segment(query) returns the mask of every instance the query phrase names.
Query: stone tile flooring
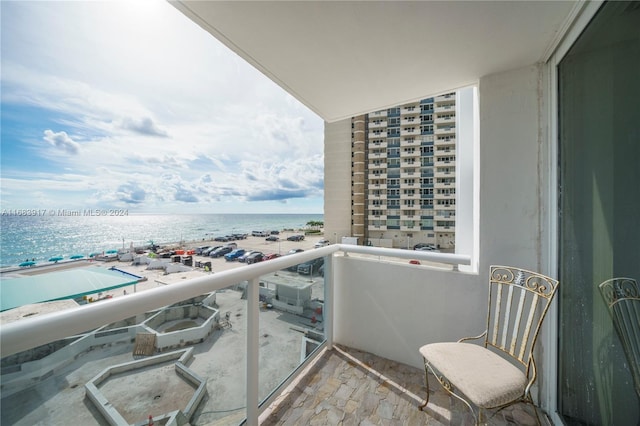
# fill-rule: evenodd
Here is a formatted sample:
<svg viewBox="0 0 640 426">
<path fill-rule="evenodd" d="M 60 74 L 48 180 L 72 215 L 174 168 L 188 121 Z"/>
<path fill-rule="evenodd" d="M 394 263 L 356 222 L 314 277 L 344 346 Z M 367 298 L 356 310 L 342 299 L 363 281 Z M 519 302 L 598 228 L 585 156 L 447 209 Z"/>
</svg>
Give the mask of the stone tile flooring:
<svg viewBox="0 0 640 426">
<path fill-rule="evenodd" d="M 462 425 L 473 424 L 473 418 L 464 404 L 446 394 L 432 376 L 430 380 L 431 387 L 430 400 L 424 412 L 418 409 L 425 394 L 424 371 L 351 348 L 337 347 L 324 352 L 300 379 L 289 386 L 261 416 L 261 425 L 436 425 Z M 496 426 L 511 425 L 536 425 L 534 409 L 528 404 L 517 404 L 495 413 L 490 412 L 487 424 Z M 543 412 L 539 410 L 541 421 L 546 424 Z"/>
</svg>

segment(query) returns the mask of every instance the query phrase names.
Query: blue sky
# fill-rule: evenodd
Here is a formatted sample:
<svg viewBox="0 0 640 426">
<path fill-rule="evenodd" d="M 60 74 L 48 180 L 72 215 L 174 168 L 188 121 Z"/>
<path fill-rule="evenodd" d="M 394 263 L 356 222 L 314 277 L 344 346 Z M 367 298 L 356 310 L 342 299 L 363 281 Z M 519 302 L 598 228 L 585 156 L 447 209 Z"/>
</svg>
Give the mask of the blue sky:
<svg viewBox="0 0 640 426">
<path fill-rule="evenodd" d="M 323 213 L 323 123 L 321 119 L 164 1 L 138 1 L 108 2 L 0 2 L 2 42 L 1 107 L 1 209 L 46 209 L 125 208 L 132 213 Z"/>
</svg>

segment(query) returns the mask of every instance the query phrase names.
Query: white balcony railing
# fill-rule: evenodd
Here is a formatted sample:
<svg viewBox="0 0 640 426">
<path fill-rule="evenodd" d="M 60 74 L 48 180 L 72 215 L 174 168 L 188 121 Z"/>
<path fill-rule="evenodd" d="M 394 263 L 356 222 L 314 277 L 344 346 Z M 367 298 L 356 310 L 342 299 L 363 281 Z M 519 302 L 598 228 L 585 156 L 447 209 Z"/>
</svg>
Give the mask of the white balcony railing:
<svg viewBox="0 0 640 426">
<path fill-rule="evenodd" d="M 259 299 L 260 277 L 320 257 L 325 258 L 324 277 L 324 320 L 325 342 L 320 346 L 331 348 L 333 344 L 334 302 L 334 266 L 334 254 L 358 254 L 367 256 L 415 259 L 442 264 L 453 265 L 454 270 L 460 265 L 470 265 L 470 256 L 442 253 L 438 253 L 338 244 L 329 246 L 217 273 L 209 276 L 187 280 L 179 285 L 170 285 L 96 303 L 24 319 L 3 325 L 0 331 L 1 346 L 0 353 L 3 358 L 8 356 L 75 335 L 134 316 L 142 312 L 149 312 L 178 302 L 232 286 L 247 281 L 246 404 L 246 424 L 258 424 L 259 415 L 278 395 L 278 390 L 284 389 L 304 368 L 315 357 L 311 356 L 300 365 L 263 401 L 259 401 Z"/>
</svg>

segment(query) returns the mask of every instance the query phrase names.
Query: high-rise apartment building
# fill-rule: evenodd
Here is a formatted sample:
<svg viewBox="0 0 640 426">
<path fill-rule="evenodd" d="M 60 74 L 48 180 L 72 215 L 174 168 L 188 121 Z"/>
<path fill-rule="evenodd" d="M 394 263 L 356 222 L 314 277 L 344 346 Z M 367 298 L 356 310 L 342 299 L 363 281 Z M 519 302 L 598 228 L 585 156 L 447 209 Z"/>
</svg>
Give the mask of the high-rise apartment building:
<svg viewBox="0 0 640 426">
<path fill-rule="evenodd" d="M 351 118 L 351 200 L 352 212 L 351 235 L 357 237 L 361 244 L 377 245 L 393 247 L 411 247 L 417 243 L 428 243 L 443 249 L 453 249 L 455 244 L 456 178 L 456 93 L 442 95 Z"/>
</svg>

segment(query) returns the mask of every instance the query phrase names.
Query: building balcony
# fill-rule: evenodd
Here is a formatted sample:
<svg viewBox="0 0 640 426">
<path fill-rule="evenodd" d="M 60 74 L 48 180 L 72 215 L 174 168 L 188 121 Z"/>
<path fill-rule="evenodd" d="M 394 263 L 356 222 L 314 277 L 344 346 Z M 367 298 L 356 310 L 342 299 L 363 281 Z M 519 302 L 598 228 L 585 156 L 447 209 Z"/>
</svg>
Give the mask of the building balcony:
<svg viewBox="0 0 640 426">
<path fill-rule="evenodd" d="M 419 126 L 421 122 L 419 114 L 419 112 L 416 112 L 415 115 L 403 116 L 400 122 L 401 126 L 413 126 L 417 125 Z"/>
<path fill-rule="evenodd" d="M 436 115 L 436 116 L 434 120 L 434 124 L 438 125 L 445 124 L 454 124 L 456 121 L 456 116 L 454 115 Z"/>
<path fill-rule="evenodd" d="M 468 309 L 484 302 L 484 294 L 469 294 L 465 286 L 479 286 L 482 277 L 457 272 L 458 265 L 470 264 L 469 256 L 337 244 L 238 268 L 84 306 L 23 319 L 2 326 L 2 358 L 47 346 L 58 349 L 47 357 L 34 361 L 43 367 L 36 371 L 25 361 L 11 371 L 3 366 L 3 402 L 21 402 L 3 410 L 3 419 L 18 418 L 27 423 L 45 417 L 50 421 L 72 418 L 80 424 L 104 424 L 108 415 L 124 414 L 130 424 L 137 418 L 122 410 L 141 388 L 150 396 L 152 402 L 141 402 L 145 421 L 150 410 L 155 422 L 167 421 L 162 408 L 184 399 L 189 390 L 163 361 L 183 352 L 192 354 L 192 361 L 182 367 L 203 382 L 209 397 L 197 402 L 201 409 L 191 412 L 191 424 L 281 424 L 357 422 L 375 418 L 407 424 L 438 422 L 445 424 L 466 424 L 471 418 L 466 406 L 447 397 L 437 386 L 432 386 L 430 402 L 424 412 L 418 409 L 427 392 L 418 347 L 431 339 L 454 340 L 468 332 L 487 313 L 482 309 Z M 137 322 L 178 304 L 183 310 L 191 298 L 201 307 L 209 302 L 201 296 L 216 297 L 215 309 L 229 312 L 219 316 L 213 333 L 186 343 L 176 340 L 177 348 L 134 356 Z M 298 288 L 310 288 L 311 304 L 300 303 L 300 291 L 281 292 L 273 307 L 266 307 L 265 296 L 273 288 L 275 279 L 286 276 L 303 284 Z M 324 259 L 324 275 L 288 273 L 289 268 L 316 259 Z M 107 380 L 97 387 L 105 398 L 104 407 L 95 408 L 85 394 L 96 379 Z M 504 425 L 514 412 L 507 408 L 491 419 L 491 424 Z M 384 318 L 370 305 L 370 298 L 361 296 L 364 292 L 384 304 Z M 436 267 L 407 265 L 410 258 Z M 467 321 L 452 321 L 458 312 L 466 312 Z M 419 224 L 400 226 L 401 230 L 419 230 Z M 393 297 L 388 294 L 389 282 L 393 282 Z M 35 398 L 46 389 L 47 399 Z M 512 410 L 527 410 L 527 406 L 519 405 Z M 356 351 L 343 342 L 362 348 Z M 368 229 L 387 230 L 384 225 Z M 56 345 L 67 340 L 76 343 Z M 165 331 L 163 339 L 174 332 Z"/>
<path fill-rule="evenodd" d="M 456 165 L 456 160 L 447 160 L 441 161 L 437 156 L 436 159 L 435 163 L 436 167 L 446 166 L 455 167 Z"/>
<path fill-rule="evenodd" d="M 456 140 L 455 135 L 451 135 L 453 136 L 450 136 L 445 139 L 436 138 L 434 142 L 434 145 L 438 147 L 450 146 L 450 147 L 454 148 L 456 144 Z"/>
<path fill-rule="evenodd" d="M 386 152 L 376 153 L 371 153 L 369 154 L 369 158 L 387 158 L 387 152 L 385 151 Z"/>
<path fill-rule="evenodd" d="M 456 130 L 455 126 L 448 126 L 444 125 L 446 126 L 436 126 L 434 130 L 434 134 L 438 135 L 449 134 L 455 134 Z"/>
<path fill-rule="evenodd" d="M 369 139 L 381 138 L 385 138 L 387 137 L 387 133 L 386 131 L 372 132 L 370 131 L 368 134 Z"/>
<path fill-rule="evenodd" d="M 386 169 L 387 167 L 387 163 L 385 162 L 381 162 L 377 163 L 373 162 L 371 162 L 368 164 L 368 168 L 371 170 L 377 170 Z"/>
<path fill-rule="evenodd" d="M 411 137 L 413 138 L 402 138 L 400 142 L 400 147 L 417 147 L 421 146 L 421 142 L 420 142 L 419 138 Z"/>
<path fill-rule="evenodd" d="M 410 105 L 406 105 L 400 108 L 400 112 L 401 116 L 414 115 L 420 115 L 421 111 L 419 103 L 417 103 Z"/>
<path fill-rule="evenodd" d="M 420 177 L 420 173 L 417 171 L 401 171 L 400 176 L 400 178 L 418 178 Z"/>
<path fill-rule="evenodd" d="M 370 121 L 368 127 L 369 125 L 369 129 L 371 129 L 386 128 L 387 126 L 387 120 L 379 122 Z"/>
<path fill-rule="evenodd" d="M 456 108 L 455 104 L 452 104 L 448 103 L 450 104 L 435 105 L 434 108 L 434 113 L 451 112 L 455 112 Z"/>
<path fill-rule="evenodd" d="M 368 173 L 367 177 L 369 178 L 367 179 L 386 179 L 387 177 L 387 173 L 385 172 L 383 173 Z"/>
<path fill-rule="evenodd" d="M 381 200 L 386 200 L 387 198 L 387 194 L 385 193 L 380 193 L 378 194 L 370 194 L 369 197 L 370 199 Z"/>
<path fill-rule="evenodd" d="M 448 177 L 455 177 L 455 170 L 453 167 L 452 170 L 444 170 L 436 168 L 436 169 L 433 176 L 436 178 L 441 177 L 441 178 Z"/>
<path fill-rule="evenodd" d="M 437 214 L 434 216 L 434 220 L 440 220 L 455 221 L 455 212 L 451 212 L 454 214 Z"/>
<path fill-rule="evenodd" d="M 369 214 L 368 216 L 368 220 L 371 221 L 377 220 L 382 221 L 386 221 L 387 217 L 387 215 L 386 214 L 382 215 L 375 215 Z"/>
<path fill-rule="evenodd" d="M 383 118 L 387 117 L 387 110 L 381 110 L 383 111 L 378 111 L 370 113 L 368 115 L 370 119 L 373 118 Z"/>
<path fill-rule="evenodd" d="M 436 191 L 439 189 L 448 189 L 453 188 L 455 187 L 455 183 L 436 183 L 432 186 Z"/>
<path fill-rule="evenodd" d="M 419 191 L 417 191 L 413 193 L 402 193 L 401 195 L 401 199 L 413 199 L 413 200 L 422 198 L 421 197 L 421 195 Z"/>
<path fill-rule="evenodd" d="M 414 159 L 416 158 L 420 158 L 422 154 L 421 153 L 419 149 L 414 149 L 413 151 L 405 150 L 401 151 L 401 158 L 410 158 Z"/>
<path fill-rule="evenodd" d="M 401 128 L 400 136 L 416 136 L 421 134 L 420 131 L 420 127 L 418 123 L 415 127 L 411 127 Z"/>
<path fill-rule="evenodd" d="M 387 148 L 387 142 L 385 141 L 383 142 L 369 142 L 368 146 L 370 149 L 373 148 Z"/>
</svg>

